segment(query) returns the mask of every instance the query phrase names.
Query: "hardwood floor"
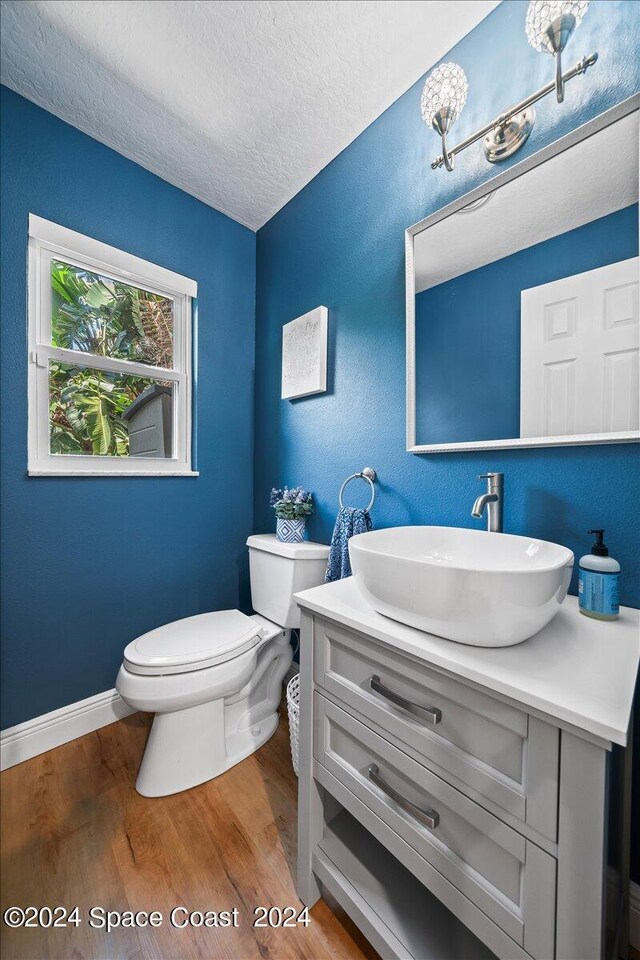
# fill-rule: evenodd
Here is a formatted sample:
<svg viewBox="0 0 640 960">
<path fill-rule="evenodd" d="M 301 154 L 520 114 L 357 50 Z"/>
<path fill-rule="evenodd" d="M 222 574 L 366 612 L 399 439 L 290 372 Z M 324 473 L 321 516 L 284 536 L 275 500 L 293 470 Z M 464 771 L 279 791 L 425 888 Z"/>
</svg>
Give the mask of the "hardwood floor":
<svg viewBox="0 0 640 960">
<path fill-rule="evenodd" d="M 320 901 L 310 913 L 310 925 L 285 929 L 253 928 L 253 911 L 258 905 L 302 908 L 294 889 L 297 782 L 290 763 L 287 724 L 283 719 L 276 734 L 260 751 L 214 781 L 168 798 L 146 799 L 135 793 L 134 783 L 150 720 L 139 713 L 3 772 L 1 779 L 2 813 L 2 911 L 11 906 L 79 907 L 80 925 L 54 929 L 10 929 L 2 923 L 2 955 L 5 960 L 138 960 L 194 958 L 251 960 L 259 958 L 314 960 L 376 958 L 375 952 L 339 907 Z M 116 911 L 160 911 L 164 917 L 161 927 L 93 929 L 88 922 L 92 907 Z M 239 910 L 238 928 L 172 927 L 168 915 L 179 905 L 190 911 Z"/>
</svg>

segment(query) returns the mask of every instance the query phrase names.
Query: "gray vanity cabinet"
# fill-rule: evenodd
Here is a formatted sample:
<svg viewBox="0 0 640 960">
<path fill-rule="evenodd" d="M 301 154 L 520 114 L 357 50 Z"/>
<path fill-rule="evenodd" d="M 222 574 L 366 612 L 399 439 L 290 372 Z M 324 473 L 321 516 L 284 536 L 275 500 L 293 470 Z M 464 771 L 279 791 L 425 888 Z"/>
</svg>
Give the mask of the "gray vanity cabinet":
<svg viewBox="0 0 640 960">
<path fill-rule="evenodd" d="M 378 616 L 376 637 L 337 604 L 334 620 L 328 588 L 317 588 L 298 597 L 302 608 L 298 890 L 302 901 L 311 906 L 325 888 L 341 903 L 383 957 L 483 960 L 490 957 L 583 960 L 604 957 L 607 775 L 610 742 L 433 662 L 426 650 L 417 655 L 393 640 L 421 635 Z M 383 628 L 390 634 L 387 642 L 379 635 Z"/>
<path fill-rule="evenodd" d="M 329 622 L 318 623 L 314 651 L 314 672 L 319 688 L 354 710 L 419 758 L 424 757 L 438 774 L 499 814 L 509 813 L 517 820 L 527 822 L 551 841 L 557 840 L 557 818 L 559 730 L 510 705 L 378 644 Z M 439 716 L 432 718 L 425 712 L 434 703 L 438 704 Z M 396 709 L 398 696 L 408 704 L 408 709 Z M 372 684 L 370 678 L 383 675 L 385 682 Z"/>
</svg>

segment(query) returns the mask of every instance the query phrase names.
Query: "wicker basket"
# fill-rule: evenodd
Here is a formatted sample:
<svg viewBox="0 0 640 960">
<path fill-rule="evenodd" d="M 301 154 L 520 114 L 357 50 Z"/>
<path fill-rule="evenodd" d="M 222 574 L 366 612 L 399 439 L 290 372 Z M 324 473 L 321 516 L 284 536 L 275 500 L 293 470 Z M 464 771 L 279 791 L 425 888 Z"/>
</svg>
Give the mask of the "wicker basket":
<svg viewBox="0 0 640 960">
<path fill-rule="evenodd" d="M 288 682 L 286 690 L 292 761 L 294 772 L 298 776 L 299 746 L 299 672 Z"/>
</svg>

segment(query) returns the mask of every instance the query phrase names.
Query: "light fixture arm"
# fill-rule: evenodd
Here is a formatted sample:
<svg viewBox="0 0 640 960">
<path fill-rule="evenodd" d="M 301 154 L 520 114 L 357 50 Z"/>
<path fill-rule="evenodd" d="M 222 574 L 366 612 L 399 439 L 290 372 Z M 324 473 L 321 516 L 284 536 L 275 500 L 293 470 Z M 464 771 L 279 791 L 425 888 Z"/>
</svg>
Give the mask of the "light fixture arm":
<svg viewBox="0 0 640 960">
<path fill-rule="evenodd" d="M 564 83 L 565 81 L 562 75 L 562 50 L 557 50 L 554 55 L 555 65 L 555 87 L 558 104 L 564 102 Z"/>
<path fill-rule="evenodd" d="M 448 172 L 452 172 L 454 168 L 454 164 L 455 156 L 450 153 L 447 146 L 446 137 L 449 130 L 455 118 L 449 107 L 443 107 L 435 113 L 432 122 L 433 129 L 440 135 L 442 147 L 442 163 Z"/>
<path fill-rule="evenodd" d="M 544 45 L 547 51 L 553 53 L 555 62 L 555 88 L 558 103 L 562 103 L 564 99 L 564 81 L 562 73 L 562 53 L 577 24 L 576 17 L 573 13 L 565 12 L 555 18 L 547 25 L 543 35 Z"/>
<path fill-rule="evenodd" d="M 446 132 L 443 131 L 441 136 L 442 152 L 442 158 L 443 164 L 448 172 L 452 172 L 454 168 L 455 157 L 454 153 L 450 154 L 447 148 L 446 139 Z"/>
<path fill-rule="evenodd" d="M 431 168 L 435 170 L 444 165 L 450 172 L 453 168 L 453 163 L 456 156 L 469 146 L 481 139 L 498 127 L 504 127 L 510 119 L 524 111 L 542 98 L 555 91 L 558 97 L 558 101 L 562 102 L 565 84 L 575 77 L 586 72 L 589 67 L 596 63 L 598 56 L 598 52 L 584 57 L 565 73 L 555 77 L 554 80 L 545 85 L 498 117 L 446 151 L 447 161 L 445 159 L 444 134 L 442 134 L 443 146 L 443 153 L 431 163 Z M 556 55 L 556 69 L 561 71 L 561 59 L 559 51 Z"/>
</svg>

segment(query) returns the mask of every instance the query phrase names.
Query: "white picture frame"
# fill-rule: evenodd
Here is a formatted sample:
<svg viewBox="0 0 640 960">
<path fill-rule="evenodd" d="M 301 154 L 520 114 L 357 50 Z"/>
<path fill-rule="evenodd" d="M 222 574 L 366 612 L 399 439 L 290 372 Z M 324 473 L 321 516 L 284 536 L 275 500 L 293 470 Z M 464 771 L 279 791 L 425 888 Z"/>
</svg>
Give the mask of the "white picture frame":
<svg viewBox="0 0 640 960">
<path fill-rule="evenodd" d="M 327 360 L 328 309 L 324 306 L 319 306 L 282 326 L 282 360 L 281 399 L 294 399 L 326 392 Z"/>
</svg>

